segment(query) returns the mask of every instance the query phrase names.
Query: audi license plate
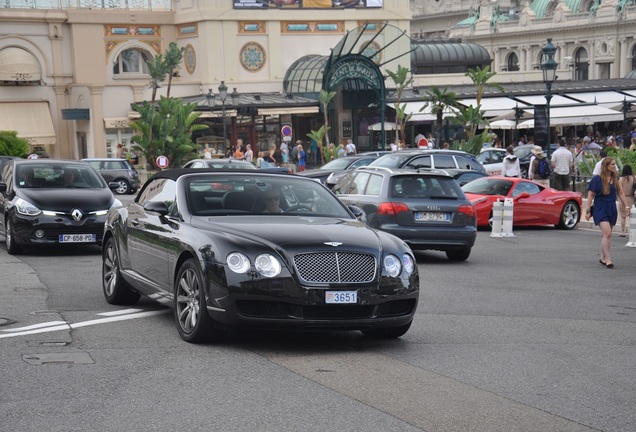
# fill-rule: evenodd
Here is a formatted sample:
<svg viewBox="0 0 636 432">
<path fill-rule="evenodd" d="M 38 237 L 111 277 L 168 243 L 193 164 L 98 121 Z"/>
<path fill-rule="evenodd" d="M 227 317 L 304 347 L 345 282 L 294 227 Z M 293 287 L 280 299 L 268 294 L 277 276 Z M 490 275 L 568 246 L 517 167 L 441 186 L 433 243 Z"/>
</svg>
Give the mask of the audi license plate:
<svg viewBox="0 0 636 432">
<path fill-rule="evenodd" d="M 415 212 L 415 221 L 426 222 L 432 221 L 441 222 L 450 222 L 450 213 L 442 212 Z"/>
<path fill-rule="evenodd" d="M 59 234 L 59 243 L 77 243 L 96 242 L 96 234 Z"/>
<path fill-rule="evenodd" d="M 326 291 L 325 298 L 325 304 L 357 304 L 357 291 Z"/>
</svg>

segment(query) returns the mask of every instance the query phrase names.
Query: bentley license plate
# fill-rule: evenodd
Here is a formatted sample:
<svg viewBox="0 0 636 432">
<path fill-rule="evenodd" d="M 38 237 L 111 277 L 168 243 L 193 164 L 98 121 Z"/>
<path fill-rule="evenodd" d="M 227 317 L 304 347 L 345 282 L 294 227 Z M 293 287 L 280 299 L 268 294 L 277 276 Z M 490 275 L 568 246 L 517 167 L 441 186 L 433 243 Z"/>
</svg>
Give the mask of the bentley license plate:
<svg viewBox="0 0 636 432">
<path fill-rule="evenodd" d="M 96 242 L 96 234 L 59 234 L 59 243 L 77 243 Z"/>
<path fill-rule="evenodd" d="M 357 291 L 326 291 L 325 296 L 325 304 L 357 304 Z"/>
<path fill-rule="evenodd" d="M 427 221 L 425 222 L 431 221 L 446 222 L 450 221 L 450 213 L 442 212 L 415 212 L 415 220 L 418 221 Z"/>
</svg>

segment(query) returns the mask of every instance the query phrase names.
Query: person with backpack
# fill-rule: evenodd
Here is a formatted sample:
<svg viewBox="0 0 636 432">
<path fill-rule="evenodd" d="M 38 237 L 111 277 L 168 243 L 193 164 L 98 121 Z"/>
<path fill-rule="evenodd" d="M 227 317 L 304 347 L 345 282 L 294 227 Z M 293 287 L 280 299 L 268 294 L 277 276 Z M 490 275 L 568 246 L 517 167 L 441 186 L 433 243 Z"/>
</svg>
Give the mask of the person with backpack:
<svg viewBox="0 0 636 432">
<path fill-rule="evenodd" d="M 529 173 L 531 173 L 531 176 L 529 175 L 532 180 L 538 183 L 549 187 L 551 171 L 550 163 L 544 156 L 542 147 L 535 145 L 531 150 L 531 152 L 534 156 L 529 169 Z"/>
</svg>

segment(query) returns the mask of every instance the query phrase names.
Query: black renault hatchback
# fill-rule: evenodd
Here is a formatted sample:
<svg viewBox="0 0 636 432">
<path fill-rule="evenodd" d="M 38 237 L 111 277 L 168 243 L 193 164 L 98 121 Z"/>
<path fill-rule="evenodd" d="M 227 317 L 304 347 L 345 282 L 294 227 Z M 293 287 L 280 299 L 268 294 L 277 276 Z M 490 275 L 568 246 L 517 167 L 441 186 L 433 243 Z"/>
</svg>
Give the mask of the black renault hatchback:
<svg viewBox="0 0 636 432">
<path fill-rule="evenodd" d="M 100 244 L 103 237 L 104 225 L 108 211 L 112 207 L 121 206 L 121 202 L 115 198 L 108 184 L 89 164 L 83 162 L 48 159 L 37 160 L 13 160 L 6 163 L 0 173 L 0 233 L 5 236 L 6 247 L 9 254 L 21 253 L 24 247 L 64 244 Z M 117 188 L 117 183 L 111 183 L 113 188 Z"/>
</svg>

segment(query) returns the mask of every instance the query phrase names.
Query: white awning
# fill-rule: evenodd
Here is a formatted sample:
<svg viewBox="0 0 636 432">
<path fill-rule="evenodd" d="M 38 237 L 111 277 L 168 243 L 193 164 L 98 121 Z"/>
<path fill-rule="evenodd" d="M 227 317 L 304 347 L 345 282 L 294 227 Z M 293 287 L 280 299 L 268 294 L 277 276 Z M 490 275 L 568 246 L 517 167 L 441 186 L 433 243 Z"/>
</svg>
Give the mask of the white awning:
<svg viewBox="0 0 636 432">
<path fill-rule="evenodd" d="M 203 111 L 199 117 L 200 118 L 223 118 L 222 111 Z M 231 110 L 226 110 L 225 117 L 235 117 L 237 116 L 237 112 L 236 108 Z"/>
<path fill-rule="evenodd" d="M 311 114 L 319 112 L 319 106 L 314 106 L 287 107 L 283 107 L 269 108 L 258 108 L 258 115 L 274 115 L 297 114 Z"/>
<path fill-rule="evenodd" d="M 575 107 L 564 107 L 550 108 L 550 126 L 563 125 L 584 125 L 593 124 L 598 122 L 615 121 L 619 121 L 623 120 L 623 114 L 611 109 L 595 105 L 583 105 Z M 520 123 L 518 128 L 534 127 L 534 120 L 530 119 Z"/>
<path fill-rule="evenodd" d="M 431 112 L 431 108 L 426 102 L 422 101 L 420 102 L 410 102 L 400 103 L 401 106 L 405 105 L 405 114 L 411 116 L 408 121 L 410 122 L 419 121 L 436 121 L 436 115 Z M 457 111 L 457 109 L 448 106 L 443 114 L 443 118 L 455 116 Z M 386 104 L 391 108 L 395 109 L 396 103 Z"/>
<path fill-rule="evenodd" d="M 517 100 L 530 106 L 539 105 L 546 105 L 546 99 L 544 95 L 532 95 L 530 96 L 520 96 L 516 97 Z M 569 106 L 577 105 L 578 101 L 559 95 L 552 95 L 550 102 L 551 107 L 566 105 L 571 105 Z"/>
<path fill-rule="evenodd" d="M 514 108 L 529 108 L 527 104 L 507 97 L 492 97 L 490 98 L 482 98 L 480 107 L 486 117 L 494 117 L 505 116 L 511 112 L 514 114 Z M 477 107 L 477 100 L 473 98 L 471 99 L 462 99 L 457 102 L 467 107 L 470 106 Z"/>
<path fill-rule="evenodd" d="M 391 122 L 385 122 L 384 125 L 384 129 L 387 131 L 392 130 L 396 130 L 397 127 L 395 123 Z M 382 125 L 382 123 L 375 123 L 370 125 L 369 124 L 368 130 L 375 131 L 381 131 Z"/>
<path fill-rule="evenodd" d="M 587 103 L 595 103 L 606 108 L 615 109 L 621 109 L 622 107 L 623 101 L 632 102 L 636 101 L 636 97 L 613 91 L 605 91 L 601 92 L 566 93 L 565 96 Z"/>
<path fill-rule="evenodd" d="M 26 139 L 33 145 L 51 145 L 56 143 L 56 135 L 49 109 L 48 102 L 6 102 L 0 104 L 0 130 L 17 131 L 18 137 Z"/>
</svg>

